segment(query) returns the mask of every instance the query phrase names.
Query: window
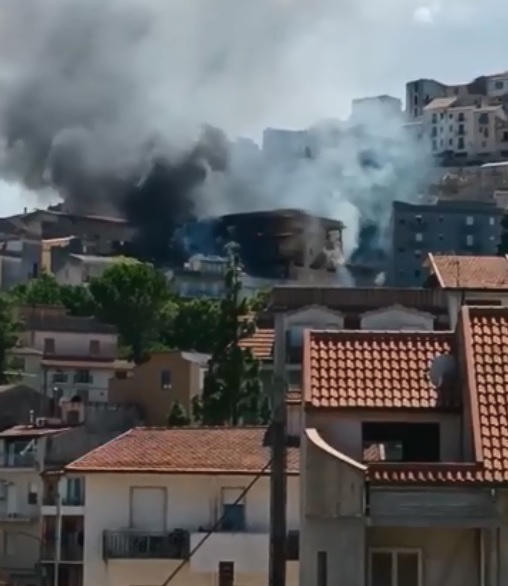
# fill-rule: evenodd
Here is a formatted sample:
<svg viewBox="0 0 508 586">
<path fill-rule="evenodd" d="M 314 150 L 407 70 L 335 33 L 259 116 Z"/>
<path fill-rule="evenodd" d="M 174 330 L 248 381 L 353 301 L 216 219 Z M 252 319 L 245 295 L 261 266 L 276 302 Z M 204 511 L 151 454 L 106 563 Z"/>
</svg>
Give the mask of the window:
<svg viewBox="0 0 508 586">
<path fill-rule="evenodd" d="M 26 363 L 24 358 L 17 356 L 13 356 L 10 362 L 10 367 L 13 371 L 20 372 L 24 372 L 25 370 Z"/>
<path fill-rule="evenodd" d="M 431 135 L 432 137 L 436 137 L 437 135 L 437 129 L 436 127 L 432 127 Z"/>
<path fill-rule="evenodd" d="M 234 582 L 234 562 L 228 561 L 219 561 L 218 575 L 219 574 L 218 586 L 233 586 Z"/>
<path fill-rule="evenodd" d="M 222 514 L 221 529 L 225 531 L 237 532 L 246 530 L 246 521 L 245 500 L 242 496 L 244 489 L 242 488 L 222 488 Z"/>
<path fill-rule="evenodd" d="M 100 341 L 98 340 L 90 340 L 89 345 L 89 354 L 92 355 L 100 355 Z"/>
<path fill-rule="evenodd" d="M 79 477 L 71 477 L 66 479 L 66 493 L 64 499 L 64 504 L 70 506 L 80 506 L 84 504 L 84 479 Z"/>
<path fill-rule="evenodd" d="M 465 133 L 465 129 L 464 124 L 459 124 L 458 129 L 458 135 L 463 136 Z"/>
<path fill-rule="evenodd" d="M 75 372 L 74 377 L 74 382 L 80 384 L 89 384 L 93 382 L 93 378 L 89 370 L 85 369 L 80 369 Z"/>
<path fill-rule="evenodd" d="M 422 586 L 422 571 L 421 554 L 420 550 L 405 548 L 399 549 L 371 549 L 369 552 L 369 565 L 368 569 L 369 579 L 369 586 Z"/>
<path fill-rule="evenodd" d="M 449 139 L 448 144 L 450 145 L 448 146 L 453 146 L 453 139 Z"/>
<path fill-rule="evenodd" d="M 438 149 L 438 145 L 436 140 L 433 140 L 432 143 L 432 149 L 433 151 L 437 151 Z"/>
<path fill-rule="evenodd" d="M 419 278 L 421 275 L 421 271 L 420 269 L 416 269 L 414 272 L 414 274 L 415 278 Z"/>
<path fill-rule="evenodd" d="M 316 582 L 317 586 L 327 586 L 328 581 L 327 552 L 325 551 L 318 551 L 317 554 L 317 562 L 316 575 L 317 579 Z"/>
<path fill-rule="evenodd" d="M 458 116 L 458 121 L 460 122 L 464 122 L 465 118 L 464 113 L 459 113 Z"/>
<path fill-rule="evenodd" d="M 435 123 L 433 124 L 437 123 L 437 116 L 434 112 L 432 115 L 432 123 Z"/>
<path fill-rule="evenodd" d="M 362 426 L 362 432 L 364 459 L 374 461 L 436 462 L 440 462 L 440 431 L 438 423 L 374 422 L 365 422 Z"/>
<path fill-rule="evenodd" d="M 491 226 L 495 225 L 495 219 L 494 217 L 490 217 L 489 219 L 489 223 Z"/>
<path fill-rule="evenodd" d="M 467 235 L 466 238 L 466 245 L 469 246 L 473 246 L 474 242 L 474 238 L 473 235 Z"/>
<path fill-rule="evenodd" d="M 474 217 L 472 216 L 467 216 L 466 219 L 466 225 L 471 226 L 474 224 Z"/>
<path fill-rule="evenodd" d="M 115 379 L 122 380 L 128 379 L 127 378 L 127 371 L 122 370 L 120 371 L 115 371 L 114 375 Z"/>
<path fill-rule="evenodd" d="M 167 390 L 167 389 L 171 389 L 172 385 L 172 380 L 171 371 L 167 369 L 163 369 L 161 372 L 161 388 Z"/>
<path fill-rule="evenodd" d="M 54 338 L 44 338 L 44 340 L 43 345 L 44 343 L 43 350 L 44 354 L 55 354 L 55 342 Z"/>
<path fill-rule="evenodd" d="M 67 373 L 61 372 L 63 371 L 57 370 L 59 371 L 54 372 L 52 376 L 52 382 L 55 383 L 66 383 L 68 379 Z"/>
<path fill-rule="evenodd" d="M 504 82 L 502 81 L 496 81 L 495 84 L 495 89 L 498 90 L 503 90 L 504 86 Z"/>
<path fill-rule="evenodd" d="M 414 253 L 415 258 L 421 258 L 422 254 L 421 250 L 415 250 Z"/>
<path fill-rule="evenodd" d="M 38 488 L 36 483 L 34 482 L 29 482 L 28 487 L 28 492 L 27 501 L 29 505 L 37 505 L 38 497 Z"/>
<path fill-rule="evenodd" d="M 453 113 L 449 113 L 449 119 L 453 119 Z"/>
<path fill-rule="evenodd" d="M 460 149 L 464 149 L 465 147 L 464 139 L 463 138 L 459 138 L 458 140 L 458 144 L 457 148 Z"/>
<path fill-rule="evenodd" d="M 416 233 L 415 236 L 415 241 L 418 242 L 422 242 L 423 240 L 423 234 L 421 233 Z"/>
<path fill-rule="evenodd" d="M 17 548 L 15 542 L 16 534 L 9 533 L 4 529 L 1 534 L 1 551 L 3 556 L 11 556 L 15 554 Z"/>
</svg>

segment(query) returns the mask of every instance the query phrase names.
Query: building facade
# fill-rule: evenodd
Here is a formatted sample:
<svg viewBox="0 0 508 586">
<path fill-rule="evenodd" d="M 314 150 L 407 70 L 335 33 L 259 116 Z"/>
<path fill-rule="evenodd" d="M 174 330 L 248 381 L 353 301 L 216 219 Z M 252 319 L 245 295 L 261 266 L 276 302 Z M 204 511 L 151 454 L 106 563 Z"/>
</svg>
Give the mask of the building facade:
<svg viewBox="0 0 508 586">
<path fill-rule="evenodd" d="M 66 474 L 85 476 L 83 586 L 124 586 L 128 584 L 162 584 L 171 576 L 174 585 L 217 586 L 219 572 L 225 570 L 224 563 L 234 574 L 234 583 L 250 586 L 265 586 L 268 576 L 269 528 L 269 452 L 265 428 L 202 428 L 160 429 L 134 429 L 72 463 L 66 469 Z M 298 449 L 290 447 L 288 455 L 288 506 L 287 585 L 292 586 L 298 584 L 298 522 L 299 516 Z"/>
<path fill-rule="evenodd" d="M 500 233 L 500 223 L 504 211 L 492 202 L 486 202 L 441 200 L 431 204 L 411 204 L 394 201 L 392 221 L 392 255 L 388 277 L 388 282 L 391 286 L 404 287 L 414 287 L 421 286 L 427 275 L 423 263 L 429 253 L 440 253 L 474 255 L 491 255 L 496 254 Z"/>
</svg>

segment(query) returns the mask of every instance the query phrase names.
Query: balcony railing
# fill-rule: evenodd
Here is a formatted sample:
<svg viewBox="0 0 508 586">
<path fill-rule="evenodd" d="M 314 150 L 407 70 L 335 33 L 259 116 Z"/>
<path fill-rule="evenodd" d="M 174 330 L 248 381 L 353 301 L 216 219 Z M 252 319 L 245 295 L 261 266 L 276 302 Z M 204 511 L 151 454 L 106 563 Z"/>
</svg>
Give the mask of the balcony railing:
<svg viewBox="0 0 508 586">
<path fill-rule="evenodd" d="M 83 545 L 80 545 L 76 542 L 72 543 L 62 543 L 60 547 L 60 560 L 65 562 L 83 561 Z M 52 537 L 48 537 L 45 543 L 43 543 L 41 557 L 42 561 L 52 561 L 56 560 L 56 552 L 57 548 L 56 539 L 53 535 Z"/>
<path fill-rule="evenodd" d="M 73 507 L 84 506 L 84 495 L 77 495 L 73 496 L 64 496 L 61 501 L 61 506 L 66 506 Z M 54 494 L 46 494 L 43 498 L 43 506 L 56 506 L 57 502 L 56 495 Z"/>
<path fill-rule="evenodd" d="M 7 468 L 31 468 L 35 467 L 36 463 L 36 456 L 34 453 L 20 454 L 8 453 L 0 454 L 0 465 Z"/>
<path fill-rule="evenodd" d="M 182 530 L 176 530 L 169 533 L 132 531 L 128 530 L 124 531 L 105 531 L 103 535 L 103 555 L 104 559 L 184 559 L 189 555 L 190 547 L 190 536 L 189 532 Z"/>
</svg>

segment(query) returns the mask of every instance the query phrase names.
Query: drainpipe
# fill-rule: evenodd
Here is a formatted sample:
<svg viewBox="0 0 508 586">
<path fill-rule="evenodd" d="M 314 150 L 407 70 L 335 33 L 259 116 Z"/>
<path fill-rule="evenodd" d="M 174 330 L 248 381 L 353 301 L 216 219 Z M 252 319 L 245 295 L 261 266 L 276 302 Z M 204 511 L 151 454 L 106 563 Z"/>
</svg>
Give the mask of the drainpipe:
<svg viewBox="0 0 508 586">
<path fill-rule="evenodd" d="M 62 479 L 59 479 L 57 487 L 56 498 L 56 531 L 55 554 L 54 575 L 54 579 L 53 586 L 59 586 L 59 572 L 61 557 L 61 541 L 62 523 L 61 500 L 61 489 Z"/>
</svg>

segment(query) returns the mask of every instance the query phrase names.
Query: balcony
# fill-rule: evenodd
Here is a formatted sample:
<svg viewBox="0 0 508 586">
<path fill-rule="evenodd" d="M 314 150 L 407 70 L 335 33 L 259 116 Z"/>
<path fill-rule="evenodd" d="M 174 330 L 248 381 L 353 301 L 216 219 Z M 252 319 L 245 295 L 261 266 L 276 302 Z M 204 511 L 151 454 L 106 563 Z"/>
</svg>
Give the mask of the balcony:
<svg viewBox="0 0 508 586">
<path fill-rule="evenodd" d="M 60 547 L 60 561 L 65 562 L 72 562 L 83 561 L 83 545 L 78 544 L 78 539 L 72 537 L 67 543 L 65 534 L 61 536 L 63 542 Z M 46 562 L 51 562 L 56 560 L 57 556 L 56 554 L 57 550 L 56 537 L 54 536 L 48 536 L 42 546 L 41 557 L 41 561 Z"/>
<path fill-rule="evenodd" d="M 167 533 L 126 530 L 124 531 L 105 531 L 103 535 L 103 556 L 105 560 L 114 559 L 151 559 L 155 560 L 168 559 L 185 559 L 190 553 L 190 537 L 188 532 L 183 530 L 177 530 Z"/>
<path fill-rule="evenodd" d="M 269 533 L 257 533 L 244 531 L 235 533 L 227 532 L 220 532 L 212 533 L 199 549 L 195 552 L 190 561 L 191 571 L 200 573 L 217 572 L 219 560 L 227 560 L 233 562 L 235 566 L 235 572 L 242 573 L 253 573 L 268 572 L 269 558 Z M 299 533 L 291 530 L 288 534 L 286 546 L 286 557 L 288 562 L 293 562 L 299 560 Z M 193 551 L 208 533 L 204 532 L 192 533 L 190 544 Z"/>
<path fill-rule="evenodd" d="M 36 454 L 32 452 L 32 453 L 21 454 L 11 453 L 6 453 L 0 454 L 0 465 L 5 468 L 35 468 L 36 464 Z"/>
</svg>

